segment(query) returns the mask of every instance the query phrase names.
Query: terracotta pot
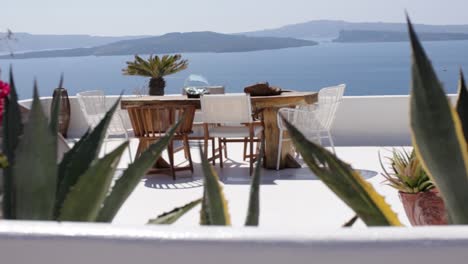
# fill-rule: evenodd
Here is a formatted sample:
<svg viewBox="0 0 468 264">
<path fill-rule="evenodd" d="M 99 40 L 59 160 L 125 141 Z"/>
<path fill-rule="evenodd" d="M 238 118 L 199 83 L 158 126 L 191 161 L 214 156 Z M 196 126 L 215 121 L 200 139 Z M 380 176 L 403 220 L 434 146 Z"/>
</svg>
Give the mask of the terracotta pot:
<svg viewBox="0 0 468 264">
<path fill-rule="evenodd" d="M 444 203 L 442 199 L 439 195 L 439 190 L 433 189 L 426 192 L 414 193 L 416 194 L 409 193 L 399 192 L 400 198 L 402 202 L 407 216 L 413 226 L 424 225 L 447 225 L 447 217 L 445 208 Z"/>
</svg>

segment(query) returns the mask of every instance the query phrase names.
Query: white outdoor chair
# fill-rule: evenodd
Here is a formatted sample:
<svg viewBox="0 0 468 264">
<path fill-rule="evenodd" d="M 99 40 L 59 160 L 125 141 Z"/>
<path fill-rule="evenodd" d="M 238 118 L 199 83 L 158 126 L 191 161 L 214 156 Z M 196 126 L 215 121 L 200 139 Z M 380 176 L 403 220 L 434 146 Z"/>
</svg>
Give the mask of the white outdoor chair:
<svg viewBox="0 0 468 264">
<path fill-rule="evenodd" d="M 86 91 L 77 93 L 78 102 L 82 111 L 87 122 L 89 127 L 93 128 L 97 126 L 107 111 L 106 103 L 106 99 L 103 91 L 99 90 L 92 91 Z M 129 140 L 129 135 L 127 130 L 124 125 L 123 120 L 118 109 L 112 118 L 108 128 L 104 142 L 104 153 L 106 153 L 107 143 L 112 140 L 121 140 L 123 137 L 125 140 Z M 131 163 L 133 161 L 133 157 L 129 145 L 128 151 Z"/>
<path fill-rule="evenodd" d="M 328 139 L 333 152 L 336 153 L 332 136 L 330 132 L 335 118 L 335 114 L 341 101 L 346 85 L 342 84 L 337 86 L 323 88 L 319 91 L 317 104 L 307 105 L 302 105 L 295 108 L 281 108 L 278 112 L 278 125 L 280 132 L 278 147 L 277 164 L 277 171 L 279 167 L 283 141 L 291 139 L 288 138 L 284 139 L 284 133 L 287 129 L 284 124 L 281 117 L 282 116 L 289 122 L 293 124 L 306 138 L 319 144 L 322 144 L 322 139 L 326 138 Z"/>
<path fill-rule="evenodd" d="M 196 110 L 192 129 L 193 129 L 193 133 L 188 136 L 189 141 L 190 140 L 204 140 L 203 115 L 201 110 Z M 208 94 L 225 94 L 225 90 L 224 86 L 206 86 L 205 89 L 207 89 Z M 212 148 L 212 155 L 214 156 L 215 147 L 214 146 L 215 142 L 213 137 L 209 138 L 213 147 Z M 224 147 L 224 154 L 227 158 L 227 149 L 225 144 Z M 184 89 L 182 90 L 182 94 L 185 95 L 186 93 Z"/>
<path fill-rule="evenodd" d="M 253 122 L 252 118 L 250 96 L 247 94 L 226 94 L 224 95 L 203 95 L 201 98 L 201 105 L 204 130 L 204 145 L 205 155 L 207 155 L 208 141 L 209 137 L 218 138 L 219 145 L 217 150 L 218 154 L 212 157 L 213 164 L 216 158 L 220 158 L 220 167 L 223 168 L 223 149 L 226 142 L 249 142 L 249 150 L 250 174 L 253 170 L 253 162 L 258 156 L 254 154 L 254 142 L 260 142 L 262 139 L 263 126 Z"/>
</svg>

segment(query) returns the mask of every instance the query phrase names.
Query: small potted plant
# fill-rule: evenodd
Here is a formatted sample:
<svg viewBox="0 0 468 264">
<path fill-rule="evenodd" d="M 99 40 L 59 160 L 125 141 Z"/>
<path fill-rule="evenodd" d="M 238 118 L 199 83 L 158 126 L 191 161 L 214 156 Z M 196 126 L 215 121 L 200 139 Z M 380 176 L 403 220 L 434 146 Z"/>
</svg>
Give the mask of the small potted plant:
<svg viewBox="0 0 468 264">
<path fill-rule="evenodd" d="M 188 61 L 182 58 L 181 54 L 177 54 L 173 55 L 164 55 L 160 57 L 152 55 L 146 60 L 137 55 L 135 55 L 134 61 L 127 61 L 127 67 L 123 69 L 123 75 L 134 75 L 139 76 L 150 77 L 149 86 L 149 95 L 153 95 L 160 96 L 164 95 L 166 83 L 163 77 L 169 75 L 182 71 L 188 67 Z"/>
<path fill-rule="evenodd" d="M 188 98 L 200 98 L 200 96 L 207 93 L 207 89 L 202 87 L 186 87 L 184 89 L 186 93 Z"/>
<path fill-rule="evenodd" d="M 390 170 L 386 170 L 381 158 L 379 159 L 383 170 L 386 184 L 398 190 L 400 198 L 403 204 L 407 216 L 412 225 L 442 225 L 447 224 L 447 218 L 444 204 L 442 199 L 439 194 L 437 189 L 422 166 L 414 151 L 393 149 L 391 157 L 386 157 L 390 165 Z"/>
</svg>

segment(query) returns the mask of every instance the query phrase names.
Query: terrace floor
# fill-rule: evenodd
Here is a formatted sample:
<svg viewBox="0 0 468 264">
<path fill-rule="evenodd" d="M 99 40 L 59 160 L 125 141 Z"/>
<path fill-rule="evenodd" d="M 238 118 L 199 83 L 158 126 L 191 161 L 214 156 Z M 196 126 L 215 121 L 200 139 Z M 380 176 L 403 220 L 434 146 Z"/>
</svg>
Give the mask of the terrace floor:
<svg viewBox="0 0 468 264">
<path fill-rule="evenodd" d="M 260 226 L 266 228 L 298 229 L 325 228 L 339 228 L 355 214 L 303 165 L 301 169 L 269 170 L 263 170 L 260 191 Z M 143 178 L 136 189 L 123 206 L 114 220 L 113 224 L 124 225 L 143 225 L 150 219 L 162 213 L 201 197 L 203 189 L 203 181 L 197 143 L 191 147 L 195 170 L 192 176 L 189 171 L 178 173 L 175 182 L 169 175 L 151 175 Z M 221 170 L 218 163 L 215 167 L 225 191 L 233 226 L 240 226 L 244 225 L 248 201 L 250 181 L 248 162 L 242 162 L 242 144 L 230 143 L 228 147 L 228 159 Z M 378 151 L 385 157 L 393 147 L 337 147 L 337 154 L 340 158 L 349 163 L 384 196 L 405 225 L 410 226 L 396 191 L 382 183 L 383 179 L 378 158 Z M 198 226 L 199 216 L 200 205 L 191 211 L 174 224 L 178 226 Z M 124 168 L 129 158 L 126 151 L 119 167 Z M 176 153 L 176 161 L 182 162 L 183 156 L 183 151 Z M 136 151 L 137 140 L 131 140 L 132 152 Z M 354 227 L 364 227 L 363 223 L 359 221 Z M 299 158 L 300 164 L 304 162 Z"/>
</svg>

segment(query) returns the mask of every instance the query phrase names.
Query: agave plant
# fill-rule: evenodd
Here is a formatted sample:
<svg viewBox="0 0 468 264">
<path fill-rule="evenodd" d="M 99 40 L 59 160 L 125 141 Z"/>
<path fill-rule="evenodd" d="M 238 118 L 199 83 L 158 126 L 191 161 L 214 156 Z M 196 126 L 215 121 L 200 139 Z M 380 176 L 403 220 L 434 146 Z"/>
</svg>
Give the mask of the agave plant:
<svg viewBox="0 0 468 264">
<path fill-rule="evenodd" d="M 219 177 L 204 154 L 200 146 L 200 155 L 202 159 L 202 166 L 204 177 L 204 186 L 203 197 L 171 211 L 160 215 L 156 218 L 149 221 L 148 224 L 172 224 L 189 211 L 196 206 L 201 203 L 202 207 L 200 211 L 200 225 L 221 225 L 226 226 L 231 225 L 230 214 L 228 208 L 228 204 L 224 194 L 223 189 L 219 182 Z M 260 203 L 259 192 L 261 176 L 261 172 L 262 156 L 257 160 L 255 170 L 251 182 L 249 201 L 245 223 L 246 226 L 258 226 L 259 222 Z M 260 153 L 263 153 L 264 147 L 262 143 Z"/>
<path fill-rule="evenodd" d="M 149 82 L 149 95 L 164 95 L 164 89 L 166 84 L 163 77 L 172 74 L 176 73 L 185 69 L 188 67 L 188 60 L 182 60 L 180 53 L 175 55 L 165 55 L 161 57 L 152 55 L 146 60 L 135 54 L 135 60 L 126 62 L 128 66 L 123 70 L 123 74 L 128 75 L 135 75 L 147 77 L 151 78 Z"/>
<path fill-rule="evenodd" d="M 386 158 L 389 162 L 391 167 L 391 171 L 388 171 L 385 167 L 379 154 L 380 163 L 384 173 L 382 174 L 385 178 L 388 185 L 396 189 L 401 192 L 408 193 L 416 193 L 428 191 L 435 187 L 428 175 L 424 170 L 419 160 L 416 155 L 414 150 L 409 153 L 406 149 L 400 150 L 394 149 L 392 152 L 392 156 Z"/>
<path fill-rule="evenodd" d="M 423 167 L 440 192 L 447 210 L 450 222 L 454 224 L 468 224 L 468 152 L 467 148 L 468 130 L 468 93 L 462 73 L 460 71 L 459 92 L 458 100 L 455 108 L 451 105 L 439 80 L 408 18 L 408 26 L 412 50 L 412 89 L 410 103 L 411 129 L 416 153 L 420 159 Z"/>
<path fill-rule="evenodd" d="M 460 74 L 459 93 L 456 107 L 451 106 L 426 54 L 419 41 L 411 23 L 408 18 L 408 25 L 412 51 L 412 90 L 410 99 L 411 113 L 411 128 L 416 156 L 421 162 L 422 167 L 441 194 L 447 209 L 448 216 L 452 224 L 468 224 L 468 152 L 467 148 L 468 130 L 468 93 L 462 73 Z M 296 149 L 300 152 L 309 168 L 368 225 L 401 225 L 396 215 L 375 190 L 357 171 L 324 148 L 308 140 L 292 125 L 283 119 L 287 126 Z"/>
<path fill-rule="evenodd" d="M 111 189 L 111 184 L 121 156 L 129 142 L 123 143 L 110 153 L 99 159 L 98 153 L 111 119 L 120 101 L 115 103 L 95 129 L 87 132 L 64 156 L 59 164 L 57 164 L 57 139 L 59 104 L 55 103 L 52 107 L 50 123 L 47 119 L 41 105 L 35 84 L 33 100 L 28 122 L 24 126 L 21 122 L 20 110 L 12 72 L 10 69 L 10 76 L 11 94 L 6 100 L 3 124 L 3 150 L 8 159 L 9 165 L 4 170 L 3 181 L 4 185 L 3 198 L 3 217 L 7 219 L 45 220 L 100 222 L 110 222 L 138 183 L 142 175 L 153 165 L 154 161 L 166 147 L 178 125 L 172 128 L 166 136 L 152 145 L 121 174 Z"/>
</svg>

